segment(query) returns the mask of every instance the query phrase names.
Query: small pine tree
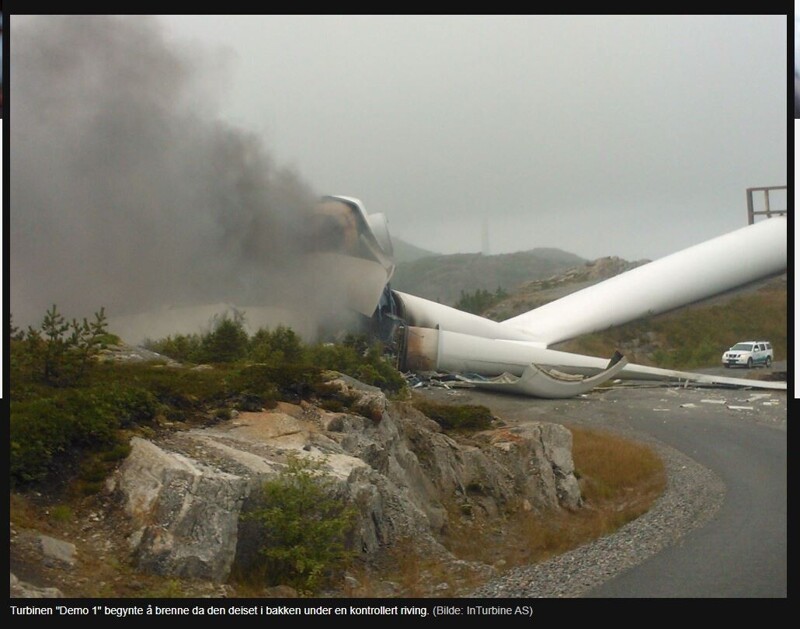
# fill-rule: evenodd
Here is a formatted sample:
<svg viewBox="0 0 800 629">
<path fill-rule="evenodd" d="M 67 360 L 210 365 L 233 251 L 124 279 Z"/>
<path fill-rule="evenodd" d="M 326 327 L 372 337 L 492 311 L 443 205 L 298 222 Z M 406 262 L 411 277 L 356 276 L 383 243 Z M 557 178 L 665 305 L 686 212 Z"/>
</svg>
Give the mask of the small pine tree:
<svg viewBox="0 0 800 629">
<path fill-rule="evenodd" d="M 217 321 L 213 331 L 203 336 L 201 343 L 200 353 L 203 360 L 207 362 L 224 363 L 234 362 L 245 357 L 248 349 L 249 338 L 244 328 L 243 318 L 237 314 L 232 320 L 226 316 Z"/>
<path fill-rule="evenodd" d="M 475 314 L 481 314 L 504 299 L 508 297 L 508 293 L 501 287 L 498 287 L 493 294 L 485 289 L 478 289 L 473 293 L 461 291 L 459 301 L 455 304 L 455 308 L 467 312 Z"/>
<path fill-rule="evenodd" d="M 85 318 L 80 322 L 74 319 L 69 323 L 53 303 L 52 309 L 47 310 L 39 330 L 30 326 L 22 339 L 18 330 L 14 330 L 14 339 L 21 341 L 20 353 L 24 354 L 24 359 L 20 361 L 28 365 L 34 373 L 39 373 L 44 382 L 53 386 L 72 386 L 81 380 L 89 367 L 90 361 L 102 347 L 102 340 L 109 336 L 106 328 L 107 324 L 104 307 L 95 313 L 95 320 L 91 323 Z"/>
<path fill-rule="evenodd" d="M 255 497 L 255 507 L 242 515 L 242 519 L 257 522 L 261 529 L 263 542 L 258 552 L 264 558 L 260 570 L 267 585 L 290 585 L 302 592 L 314 593 L 347 565 L 353 554 L 347 547 L 346 542 L 355 522 L 356 510 L 334 494 L 330 479 L 322 469 L 324 461 L 290 454 L 285 471 L 273 480 L 265 482 Z"/>
</svg>

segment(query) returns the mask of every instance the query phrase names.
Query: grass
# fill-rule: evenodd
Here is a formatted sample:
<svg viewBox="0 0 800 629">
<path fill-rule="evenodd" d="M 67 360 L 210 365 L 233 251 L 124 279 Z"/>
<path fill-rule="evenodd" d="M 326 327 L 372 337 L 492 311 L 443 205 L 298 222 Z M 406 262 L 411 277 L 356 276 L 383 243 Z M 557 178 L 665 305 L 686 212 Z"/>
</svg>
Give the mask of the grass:
<svg viewBox="0 0 800 629">
<path fill-rule="evenodd" d="M 719 365 L 722 353 L 739 340 L 764 339 L 772 342 L 775 360 L 785 360 L 787 356 L 787 290 L 768 285 L 760 290 L 732 298 L 724 303 L 700 304 L 633 322 L 605 331 L 587 335 L 558 345 L 562 351 L 600 356 L 611 356 L 618 348 L 634 363 L 668 369 L 688 370 Z"/>
<path fill-rule="evenodd" d="M 52 520 L 59 523 L 66 523 L 71 521 L 74 516 L 72 509 L 69 505 L 61 504 L 55 506 L 51 509 L 50 513 Z"/>
<path fill-rule="evenodd" d="M 628 520 L 640 516 L 664 490 L 666 483 L 666 475 L 662 461 L 652 449 L 645 445 L 628 440 L 606 432 L 572 426 L 572 456 L 581 487 L 581 493 L 587 505 L 598 512 L 610 506 L 615 513 L 622 513 Z"/>
</svg>

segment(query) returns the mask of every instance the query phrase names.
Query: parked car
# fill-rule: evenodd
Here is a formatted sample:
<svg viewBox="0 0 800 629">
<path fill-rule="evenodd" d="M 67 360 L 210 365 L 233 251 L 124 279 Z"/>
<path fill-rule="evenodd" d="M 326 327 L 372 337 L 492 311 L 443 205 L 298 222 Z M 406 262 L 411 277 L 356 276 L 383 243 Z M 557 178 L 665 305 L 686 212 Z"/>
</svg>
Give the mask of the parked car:
<svg viewBox="0 0 800 629">
<path fill-rule="evenodd" d="M 722 354 L 722 363 L 727 368 L 735 366 L 743 366 L 750 368 L 758 365 L 762 365 L 769 369 L 774 358 L 773 348 L 769 342 L 765 341 L 746 341 L 744 342 L 739 342 Z"/>
</svg>

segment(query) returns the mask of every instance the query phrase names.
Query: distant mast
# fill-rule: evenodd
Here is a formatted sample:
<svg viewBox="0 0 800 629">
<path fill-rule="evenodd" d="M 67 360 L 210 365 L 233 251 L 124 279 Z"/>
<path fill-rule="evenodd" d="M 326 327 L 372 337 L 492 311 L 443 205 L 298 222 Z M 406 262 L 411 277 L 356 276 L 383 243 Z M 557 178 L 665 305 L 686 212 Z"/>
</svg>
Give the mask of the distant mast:
<svg viewBox="0 0 800 629">
<path fill-rule="evenodd" d="M 486 256 L 490 256 L 489 237 L 488 219 L 484 218 L 482 226 L 482 255 Z"/>
</svg>

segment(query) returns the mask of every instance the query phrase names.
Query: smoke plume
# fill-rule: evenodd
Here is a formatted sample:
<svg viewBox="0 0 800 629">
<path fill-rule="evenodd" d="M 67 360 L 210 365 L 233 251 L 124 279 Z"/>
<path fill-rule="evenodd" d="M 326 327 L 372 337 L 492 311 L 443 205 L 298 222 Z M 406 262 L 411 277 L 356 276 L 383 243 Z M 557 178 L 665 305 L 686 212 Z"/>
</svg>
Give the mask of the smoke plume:
<svg viewBox="0 0 800 629">
<path fill-rule="evenodd" d="M 283 305 L 303 294 L 303 278 L 293 274 L 297 253 L 304 248 L 303 227 L 318 195 L 296 172 L 278 165 L 256 136 L 215 118 L 214 103 L 225 96 L 209 74 L 201 52 L 169 45 L 156 20 L 146 17 L 44 16 L 13 23 L 11 51 L 10 146 L 10 308 L 16 325 L 37 324 L 53 302 L 68 318 L 90 316 L 102 306 L 110 316 L 129 315 L 167 306 L 186 306 L 224 302 L 242 305 Z"/>
</svg>

